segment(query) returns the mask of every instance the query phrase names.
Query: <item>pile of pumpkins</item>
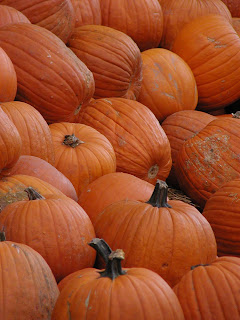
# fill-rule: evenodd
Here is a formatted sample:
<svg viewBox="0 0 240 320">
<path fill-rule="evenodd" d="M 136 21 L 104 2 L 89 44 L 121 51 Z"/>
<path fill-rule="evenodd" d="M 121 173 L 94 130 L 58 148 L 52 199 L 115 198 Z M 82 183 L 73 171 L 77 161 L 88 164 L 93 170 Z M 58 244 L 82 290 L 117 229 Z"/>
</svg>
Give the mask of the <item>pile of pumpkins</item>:
<svg viewBox="0 0 240 320">
<path fill-rule="evenodd" d="M 202 320 L 240 320 L 240 124 L 238 108 L 240 99 L 240 5 L 238 0 L 136 0 L 0 0 L 0 319 L 5 320 L 69 320 L 133 320 Z M 194 205 L 169 197 L 168 186 L 184 193 Z"/>
</svg>

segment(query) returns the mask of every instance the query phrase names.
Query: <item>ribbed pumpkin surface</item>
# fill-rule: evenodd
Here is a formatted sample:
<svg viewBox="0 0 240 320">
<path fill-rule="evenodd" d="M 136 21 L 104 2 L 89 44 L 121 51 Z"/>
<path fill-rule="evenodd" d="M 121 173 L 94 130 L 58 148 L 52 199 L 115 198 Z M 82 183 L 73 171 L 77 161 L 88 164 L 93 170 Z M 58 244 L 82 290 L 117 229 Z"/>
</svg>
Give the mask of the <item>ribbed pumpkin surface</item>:
<svg viewBox="0 0 240 320">
<path fill-rule="evenodd" d="M 0 63 L 1 67 L 0 80 L 0 102 L 11 101 L 15 99 L 17 91 L 17 78 L 15 69 L 13 64 L 11 60 L 5 51 L 0 47 Z"/>
<path fill-rule="evenodd" d="M 75 14 L 75 28 L 82 25 L 100 25 L 101 23 L 101 17 L 100 0 L 71 0 L 72 2 Z"/>
<path fill-rule="evenodd" d="M 29 19 L 23 14 L 19 11 L 12 7 L 4 5 L 0 5 L 0 27 L 4 25 L 15 23 L 23 22 L 26 23 L 30 23 Z M 1 0 L 0 2 L 1 4 Z"/>
<path fill-rule="evenodd" d="M 48 30 L 35 25 L 23 23 L 4 26 L 0 28 L 0 45 L 6 52 L 12 61 L 14 65 L 17 75 L 18 85 L 17 99 L 24 102 L 28 103 L 37 109 L 44 117 L 49 122 L 63 120 L 68 120 L 77 114 L 81 105 L 88 102 L 92 97 L 94 90 L 94 82 L 92 74 L 88 69 L 65 45 L 61 40 Z"/>
</svg>

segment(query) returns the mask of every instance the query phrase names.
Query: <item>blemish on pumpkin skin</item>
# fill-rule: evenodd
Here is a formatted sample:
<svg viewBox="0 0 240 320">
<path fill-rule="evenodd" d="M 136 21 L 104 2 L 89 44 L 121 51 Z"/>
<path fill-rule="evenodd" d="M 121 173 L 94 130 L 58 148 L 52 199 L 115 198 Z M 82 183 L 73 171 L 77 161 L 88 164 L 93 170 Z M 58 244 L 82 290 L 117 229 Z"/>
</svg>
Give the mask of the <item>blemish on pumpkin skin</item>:
<svg viewBox="0 0 240 320">
<path fill-rule="evenodd" d="M 118 145 L 121 147 L 127 144 L 126 143 L 126 142 L 124 138 L 123 137 L 119 137 L 118 140 Z"/>
</svg>

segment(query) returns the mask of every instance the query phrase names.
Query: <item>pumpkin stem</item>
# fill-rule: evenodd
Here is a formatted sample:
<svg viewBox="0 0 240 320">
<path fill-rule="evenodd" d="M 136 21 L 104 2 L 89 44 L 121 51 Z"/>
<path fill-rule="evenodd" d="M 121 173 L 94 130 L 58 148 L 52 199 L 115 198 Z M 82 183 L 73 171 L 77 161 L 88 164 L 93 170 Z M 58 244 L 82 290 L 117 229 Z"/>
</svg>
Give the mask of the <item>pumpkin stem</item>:
<svg viewBox="0 0 240 320">
<path fill-rule="evenodd" d="M 31 187 L 26 188 L 24 191 L 27 192 L 27 193 L 29 200 L 42 200 L 46 198 L 44 197 L 40 194 L 34 189 Z"/>
<path fill-rule="evenodd" d="M 104 259 L 105 263 L 109 262 L 108 261 L 108 258 L 112 251 L 108 244 L 102 239 L 96 238 L 94 238 L 88 245 L 95 249 L 100 256 Z"/>
<path fill-rule="evenodd" d="M 73 148 L 77 147 L 79 145 L 84 143 L 84 141 L 82 141 L 79 139 L 73 134 L 71 135 L 65 135 L 63 143 L 64 144 Z"/>
<path fill-rule="evenodd" d="M 164 207 L 171 208 L 171 207 L 167 202 L 167 200 L 168 186 L 166 182 L 161 180 L 157 180 L 154 190 L 150 198 L 146 203 L 150 204 L 154 207 L 159 207 L 157 208 Z"/>
<path fill-rule="evenodd" d="M 0 231 L 0 242 L 6 241 L 6 239 L 5 232 L 4 231 Z"/>
<path fill-rule="evenodd" d="M 102 239 L 95 238 L 88 244 L 91 246 L 102 256 L 106 263 L 106 269 L 103 271 L 99 271 L 100 276 L 103 277 L 108 277 L 113 280 L 119 276 L 122 275 L 126 274 L 126 271 L 122 270 L 121 261 L 122 260 L 124 259 L 125 255 L 123 251 L 124 250 L 118 249 L 116 251 L 112 251 L 111 249 L 106 242 Z"/>
<path fill-rule="evenodd" d="M 209 266 L 209 264 L 197 264 L 199 265 L 191 266 L 191 270 L 193 270 L 198 267 L 201 266 Z"/>
<path fill-rule="evenodd" d="M 235 112 L 237 113 L 232 113 L 232 117 L 235 118 L 240 119 L 240 111 Z"/>
</svg>

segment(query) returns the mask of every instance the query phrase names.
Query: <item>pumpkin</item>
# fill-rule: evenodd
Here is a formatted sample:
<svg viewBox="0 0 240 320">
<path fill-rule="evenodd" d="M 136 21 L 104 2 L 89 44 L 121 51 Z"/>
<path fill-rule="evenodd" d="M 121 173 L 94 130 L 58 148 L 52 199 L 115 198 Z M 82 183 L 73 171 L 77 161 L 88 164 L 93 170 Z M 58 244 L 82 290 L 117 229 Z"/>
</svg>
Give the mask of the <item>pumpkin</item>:
<svg viewBox="0 0 240 320">
<path fill-rule="evenodd" d="M 101 9 L 102 15 L 102 24 L 109 27 L 116 29 L 123 32 L 131 37 L 136 43 L 139 47 L 141 51 L 156 47 L 159 45 L 162 36 L 163 26 L 163 17 L 161 5 L 160 5 L 158 0 L 138 0 L 137 2 L 133 0 L 100 0 Z"/>
<path fill-rule="evenodd" d="M 78 202 L 81 206 L 86 212 L 89 216 L 94 226 L 94 224 L 98 215 L 109 205 L 113 203 L 118 201 L 127 199 L 147 201 L 150 197 L 153 191 L 154 187 L 153 185 L 147 182 L 132 175 L 126 173 L 118 172 L 110 173 L 102 176 L 90 183 L 82 192 L 79 198 Z"/>
<path fill-rule="evenodd" d="M 147 107 L 136 101 L 120 98 L 108 98 L 106 99 L 97 99 L 81 110 L 79 120 L 83 124 L 91 126 L 106 136 L 113 146 L 116 154 L 117 167 L 117 171 L 128 173 L 154 184 L 158 178 L 165 180 L 170 172 L 172 162 L 170 145 L 167 137 L 153 113 Z"/>
<path fill-rule="evenodd" d="M 232 17 L 240 17 L 240 4 L 238 0 L 222 0 L 223 4 L 224 2 L 226 6 L 227 6 L 230 11 L 232 15 Z"/>
<path fill-rule="evenodd" d="M 207 1 L 203 0 L 193 1 L 189 2 L 189 0 L 159 0 L 162 7 L 163 13 L 163 33 L 160 45 L 164 48 L 171 50 L 176 37 L 184 25 L 198 17 L 205 16 L 211 14 L 216 14 L 220 15 L 220 19 L 227 19 L 230 23 L 232 18 L 230 13 L 226 5 L 220 0 L 209 0 Z"/>
<path fill-rule="evenodd" d="M 195 207 L 178 200 L 169 200 L 167 203 L 167 186 L 165 182 L 158 180 L 151 198 L 147 202 L 130 200 L 125 200 L 116 202 L 108 206 L 98 215 L 95 225 L 96 236 L 104 239 L 113 250 L 120 247 L 124 250 L 126 256 L 124 261 L 123 266 L 128 267 L 141 267 L 149 269 L 159 274 L 171 287 L 175 285 L 188 270 L 193 265 L 201 263 L 211 263 L 216 257 L 217 251 L 215 238 L 211 226 Z"/>
<path fill-rule="evenodd" d="M 168 116 L 175 112 L 182 110 L 193 110 L 197 107 L 198 97 L 196 82 L 191 70 L 184 60 L 174 53 L 162 48 L 156 48 L 154 49 L 150 49 L 142 52 L 143 68 L 143 80 L 139 96 L 137 100 L 148 107 L 153 112 L 157 119 L 161 122 Z"/>
<path fill-rule="evenodd" d="M 212 320 L 216 319 L 221 320 L 236 320 L 240 318 L 240 301 L 239 297 L 240 277 L 240 258 L 234 257 L 222 257 L 217 259 L 210 264 L 193 266 L 192 270 L 187 273 L 173 289 L 176 294 L 183 309 L 185 320 Z"/>
<path fill-rule="evenodd" d="M 233 26 L 238 35 L 240 36 L 240 16 L 237 18 L 233 18 L 232 23 L 233 21 Z"/>
<path fill-rule="evenodd" d="M 195 202 L 203 209 L 206 203 L 210 196 L 214 193 L 225 183 L 240 177 L 240 161 L 239 157 L 240 147 L 240 124 L 238 119 L 225 117 L 222 117 L 212 121 L 196 135 L 185 142 L 179 152 L 175 165 L 175 172 L 181 189 Z"/>
<path fill-rule="evenodd" d="M 41 254 L 50 267 L 57 281 L 58 281 L 74 271 L 87 267 L 92 267 L 95 261 L 95 252 L 87 244 L 95 235 L 94 229 L 89 218 L 83 209 L 74 201 L 66 197 L 61 199 L 56 195 L 46 199 L 32 188 L 25 188 L 28 195 L 29 201 L 20 201 L 10 204 L 3 209 L 0 215 L 0 229 L 5 231 L 7 239 L 17 242 L 26 244 Z"/>
<path fill-rule="evenodd" d="M 27 17 L 19 11 L 12 7 L 4 5 L 0 5 L 0 26 L 7 25 L 7 24 L 24 22 L 25 23 L 31 23 Z"/>
<path fill-rule="evenodd" d="M 5 177 L 0 180 L 0 212 L 8 205 L 12 203 L 17 201 L 28 200 L 27 194 L 24 190 L 28 187 L 33 187 L 37 191 L 47 198 L 57 194 L 58 198 L 63 197 L 67 197 L 60 190 L 48 183 L 36 177 L 25 175 L 17 174 L 19 175 L 14 175 L 9 177 Z"/>
<path fill-rule="evenodd" d="M 17 90 L 17 78 L 13 63 L 5 51 L 0 47 L 0 63 L 1 67 L 0 80 L 0 102 L 10 101 L 15 99 L 16 94 Z"/>
<path fill-rule="evenodd" d="M 226 183 L 215 192 L 207 201 L 203 211 L 203 215 L 208 221 L 211 225 L 215 235 L 217 243 L 218 251 L 219 256 L 227 255 L 231 255 L 240 257 L 240 243 L 239 228 L 240 214 L 239 205 L 240 183 L 240 178 L 229 181 Z"/>
<path fill-rule="evenodd" d="M 136 268 L 122 269 L 121 262 L 124 258 L 124 252 L 119 249 L 108 254 L 108 258 L 107 265 L 105 270 L 99 270 L 89 269 L 80 271 L 79 276 L 73 278 L 67 282 L 60 294 L 55 306 L 52 316 L 52 320 L 66 320 L 70 318 L 73 320 L 80 320 L 84 319 L 95 320 L 105 319 L 108 320 L 123 319 L 130 320 L 137 319 L 141 320 L 145 319 L 154 320 L 173 320 L 184 319 L 182 311 L 178 301 L 174 293 L 164 280 L 155 273 L 149 270 L 142 268 Z M 109 247 L 104 245 L 102 239 L 93 239 L 94 247 L 98 245 L 98 250 L 104 253 L 109 251 Z"/>
<path fill-rule="evenodd" d="M 66 46 L 62 41 L 51 32 L 41 27 L 35 25 L 24 23 L 6 25 L 0 28 L 0 45 L 6 52 L 12 61 L 16 71 L 18 82 L 17 100 L 28 103 L 38 110 L 43 116 L 47 122 L 51 122 L 64 120 L 68 120 L 75 117 L 81 106 L 90 100 L 94 91 L 94 80 L 92 74 L 88 69 Z"/>
<path fill-rule="evenodd" d="M 34 24 L 38 25 L 47 29 L 53 33 L 61 39 L 65 43 L 66 43 L 75 25 L 75 17 L 73 8 L 71 0 L 53 0 L 49 1 L 35 0 L 0 0 L 0 4 L 9 6 L 14 8 L 21 12 Z"/>
<path fill-rule="evenodd" d="M 101 17 L 100 0 L 71 0 L 74 9 L 75 15 L 75 28 L 76 28 L 82 25 L 100 25 L 102 20 Z"/>
<path fill-rule="evenodd" d="M 88 25 L 75 28 L 73 33 L 68 43 L 69 48 L 76 54 L 79 59 L 85 63 L 88 68 L 92 71 L 95 82 L 95 87 L 94 98 L 115 97 L 122 97 L 136 100 L 140 90 L 142 78 L 142 61 L 140 51 L 135 42 L 127 35 L 117 30 L 107 27 L 99 25 Z"/>
<path fill-rule="evenodd" d="M 18 131 L 16 127 L 4 112 L 0 106 L 0 155 L 1 153 L 0 162 L 0 172 L 5 168 L 7 169 L 12 167 L 18 160 L 21 154 L 22 142 L 21 138 Z"/>
<path fill-rule="evenodd" d="M 161 125 L 167 136 L 170 143 L 171 149 L 171 155 L 173 164 L 171 170 L 169 177 L 168 176 L 168 181 L 171 185 L 178 186 L 178 184 L 174 168 L 178 153 L 182 146 L 184 142 L 191 138 L 205 127 L 209 123 L 217 118 L 207 113 L 195 110 L 181 110 L 169 116 L 163 121 Z"/>
<path fill-rule="evenodd" d="M 49 126 L 52 135 L 55 153 L 56 162 L 55 167 L 61 172 L 71 181 L 78 195 L 79 196 L 84 188 L 90 183 L 102 175 L 116 171 L 116 158 L 114 150 L 107 138 L 96 130 L 83 124 L 75 123 L 54 123 Z"/>
<path fill-rule="evenodd" d="M 184 26 L 178 34 L 172 47 L 172 51 L 179 55 L 190 67 L 195 77 L 197 85 L 199 98 L 198 109 L 204 111 L 218 110 L 232 103 L 240 98 L 240 84 L 239 79 L 240 57 L 240 41 L 239 37 L 229 21 L 218 15 L 207 15 L 195 19 Z"/>
<path fill-rule="evenodd" d="M 0 252 L 0 303 L 1 319 L 8 319 L 29 320 L 33 319 L 50 320 L 53 309 L 59 293 L 56 281 L 46 261 L 33 249 L 26 245 L 9 241 L 4 241 L 5 239 L 1 233 Z"/>
<path fill-rule="evenodd" d="M 38 157 L 49 162 L 50 164 L 54 165 L 55 161 L 53 144 L 50 130 L 47 123 L 38 111 L 30 105 L 26 103 L 18 101 L 0 103 L 2 110 L 6 113 L 9 118 L 15 125 L 21 137 L 22 141 L 22 148 L 21 155 L 30 155 Z"/>
<path fill-rule="evenodd" d="M 14 166 L 9 169 L 2 170 L 0 174 L 2 178 L 6 177 L 10 177 L 14 175 L 26 175 L 35 177 L 40 179 L 50 184 L 61 191 L 62 193 L 76 201 L 78 198 L 75 190 L 70 180 L 66 177 L 58 170 L 56 168 L 46 161 L 37 157 L 25 155 L 20 156 L 17 162 Z"/>
</svg>

